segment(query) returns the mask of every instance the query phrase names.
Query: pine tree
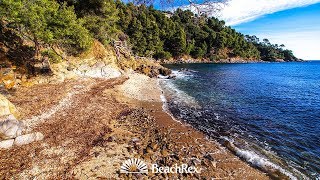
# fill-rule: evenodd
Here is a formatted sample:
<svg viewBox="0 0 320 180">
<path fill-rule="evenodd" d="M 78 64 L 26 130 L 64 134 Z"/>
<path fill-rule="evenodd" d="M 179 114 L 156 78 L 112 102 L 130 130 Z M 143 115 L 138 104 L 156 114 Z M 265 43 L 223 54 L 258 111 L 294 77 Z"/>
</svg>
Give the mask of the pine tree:
<svg viewBox="0 0 320 180">
<path fill-rule="evenodd" d="M 5 22 L 12 28 L 22 37 L 26 37 L 30 40 L 34 42 L 36 56 L 39 56 L 41 45 L 60 45 L 64 47 L 69 47 L 69 49 L 76 53 L 80 51 L 88 49 L 90 47 L 92 40 L 87 30 L 83 26 L 83 22 L 77 18 L 72 7 L 68 7 L 64 4 L 60 6 L 56 1 L 50 0 L 35 0 L 31 1 L 25 0 L 16 1 L 8 0 L 3 0 L 0 5 L 0 19 Z"/>
<path fill-rule="evenodd" d="M 79 0 L 75 5 L 76 12 L 78 16 L 84 19 L 84 25 L 91 33 L 94 37 L 104 44 L 108 44 L 111 40 L 116 38 L 118 32 L 117 23 L 119 19 L 118 14 L 118 10 L 116 7 L 116 3 L 112 0 Z"/>
</svg>

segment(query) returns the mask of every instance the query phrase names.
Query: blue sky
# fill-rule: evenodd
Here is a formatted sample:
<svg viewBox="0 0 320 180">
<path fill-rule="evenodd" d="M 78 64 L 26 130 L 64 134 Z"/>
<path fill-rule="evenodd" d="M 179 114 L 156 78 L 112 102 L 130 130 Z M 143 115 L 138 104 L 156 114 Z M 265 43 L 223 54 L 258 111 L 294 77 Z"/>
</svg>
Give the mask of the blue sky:
<svg viewBox="0 0 320 180">
<path fill-rule="evenodd" d="M 297 56 L 304 59 L 309 60 L 320 60 L 320 2 L 312 5 L 285 10 L 277 12 L 270 14 L 264 15 L 252 21 L 240 23 L 232 26 L 237 30 L 245 34 L 252 34 L 257 35 L 260 39 L 264 38 L 268 38 L 271 42 L 281 44 L 285 44 L 288 49 L 292 49 Z"/>
<path fill-rule="evenodd" d="M 261 40 L 264 38 L 268 38 L 272 43 L 285 44 L 287 48 L 292 50 L 298 58 L 301 58 L 307 60 L 320 60 L 320 0 L 228 0 L 227 4 L 223 6 L 222 10 L 218 13 L 211 14 L 222 20 L 225 20 L 227 25 L 230 25 L 238 31 L 244 34 L 257 35 Z M 179 1 L 174 1 L 175 3 L 171 9 L 174 9 L 178 7 L 188 8 L 194 10 L 193 8 L 188 6 L 188 0 L 181 0 Z M 159 0 L 155 0 L 155 8 L 162 9 L 163 7 L 159 6 Z M 205 0 L 194 0 L 198 2 L 202 2 Z"/>
</svg>

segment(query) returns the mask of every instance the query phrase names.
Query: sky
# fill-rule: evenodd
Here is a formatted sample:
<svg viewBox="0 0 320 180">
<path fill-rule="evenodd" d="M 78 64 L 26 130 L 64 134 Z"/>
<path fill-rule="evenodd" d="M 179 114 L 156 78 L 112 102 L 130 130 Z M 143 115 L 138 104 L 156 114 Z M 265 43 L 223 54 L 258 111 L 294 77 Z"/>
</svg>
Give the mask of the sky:
<svg viewBox="0 0 320 180">
<path fill-rule="evenodd" d="M 214 16 L 218 16 L 219 19 L 224 20 L 226 24 L 234 28 L 238 31 L 244 34 L 255 35 L 261 39 L 268 38 L 272 44 L 285 44 L 287 49 L 291 49 L 297 57 L 307 60 L 320 60 L 320 0 L 229 0 L 227 3 L 218 14 L 214 14 Z M 175 7 L 186 5 L 188 1 L 181 0 L 176 2 Z"/>
<path fill-rule="evenodd" d="M 245 10 L 245 5 L 242 5 L 244 10 L 241 15 L 246 15 L 241 18 L 234 18 L 229 15 L 229 19 L 223 16 L 228 16 L 227 12 L 220 17 L 224 18 L 228 25 L 230 25 L 238 31 L 244 34 L 248 34 L 255 35 L 261 39 L 265 38 L 269 39 L 272 43 L 285 44 L 287 48 L 292 50 L 297 57 L 307 60 L 320 60 L 320 1 L 317 3 L 313 3 L 317 1 L 310 1 L 310 5 L 306 3 L 309 1 L 304 1 L 306 4 L 301 3 L 302 1 L 297 1 L 296 7 L 292 6 L 285 7 L 281 6 L 276 7 L 271 5 L 270 6 L 266 5 L 261 7 L 262 8 L 256 11 L 248 4 L 247 8 L 250 10 Z M 249 1 L 259 1 L 257 0 L 246 0 Z M 270 4 L 274 0 L 269 0 Z M 236 2 L 240 0 L 232 0 Z M 242 8 L 240 5 L 238 9 Z M 292 2 L 293 0 L 287 0 Z"/>
</svg>

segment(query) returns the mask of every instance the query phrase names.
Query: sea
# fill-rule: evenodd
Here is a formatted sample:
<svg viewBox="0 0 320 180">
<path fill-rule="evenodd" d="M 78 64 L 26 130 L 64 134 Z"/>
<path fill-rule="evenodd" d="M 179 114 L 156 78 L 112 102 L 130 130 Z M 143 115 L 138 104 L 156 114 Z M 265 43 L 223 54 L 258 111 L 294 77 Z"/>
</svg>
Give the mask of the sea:
<svg viewBox="0 0 320 180">
<path fill-rule="evenodd" d="M 182 64 L 165 66 L 173 70 L 174 79 L 164 79 L 159 81 L 162 88 L 167 109 L 175 119 L 182 121 L 205 133 L 209 138 L 214 139 L 223 145 L 227 142 L 232 145 L 235 154 L 252 165 L 262 169 L 267 168 L 276 169 L 292 179 L 320 179 L 320 61 L 310 61 L 306 62 L 268 63 L 222 64 Z"/>
</svg>

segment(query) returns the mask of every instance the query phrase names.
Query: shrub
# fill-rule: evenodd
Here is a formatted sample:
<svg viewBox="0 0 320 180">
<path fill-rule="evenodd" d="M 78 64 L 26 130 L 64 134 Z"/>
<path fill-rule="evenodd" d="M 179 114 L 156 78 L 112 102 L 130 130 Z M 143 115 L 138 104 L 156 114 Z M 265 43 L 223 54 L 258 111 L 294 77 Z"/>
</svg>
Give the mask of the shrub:
<svg viewBox="0 0 320 180">
<path fill-rule="evenodd" d="M 154 58 L 159 59 L 170 59 L 172 56 L 170 52 L 165 51 L 161 51 L 159 52 L 158 52 L 154 54 Z"/>
<path fill-rule="evenodd" d="M 42 56 L 47 56 L 49 59 L 51 64 L 52 63 L 58 63 L 62 61 L 62 58 L 52 50 L 48 50 L 50 49 L 46 50 L 43 50 L 41 53 Z"/>
</svg>

